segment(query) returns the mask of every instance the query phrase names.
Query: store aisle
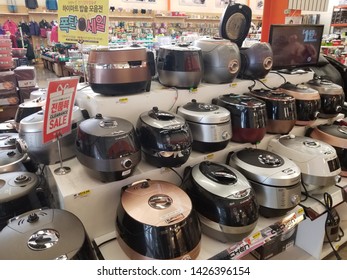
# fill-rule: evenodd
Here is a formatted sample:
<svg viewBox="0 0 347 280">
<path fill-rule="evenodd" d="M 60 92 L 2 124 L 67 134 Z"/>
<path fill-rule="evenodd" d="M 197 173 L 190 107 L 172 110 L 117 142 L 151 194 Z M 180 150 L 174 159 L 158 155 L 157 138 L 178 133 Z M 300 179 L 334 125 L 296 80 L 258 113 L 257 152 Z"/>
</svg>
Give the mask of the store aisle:
<svg viewBox="0 0 347 280">
<path fill-rule="evenodd" d="M 43 64 L 35 64 L 36 73 L 37 81 L 39 88 L 47 88 L 48 85 L 48 81 L 51 79 L 55 79 L 59 78 L 56 74 L 45 68 L 44 68 Z"/>
</svg>

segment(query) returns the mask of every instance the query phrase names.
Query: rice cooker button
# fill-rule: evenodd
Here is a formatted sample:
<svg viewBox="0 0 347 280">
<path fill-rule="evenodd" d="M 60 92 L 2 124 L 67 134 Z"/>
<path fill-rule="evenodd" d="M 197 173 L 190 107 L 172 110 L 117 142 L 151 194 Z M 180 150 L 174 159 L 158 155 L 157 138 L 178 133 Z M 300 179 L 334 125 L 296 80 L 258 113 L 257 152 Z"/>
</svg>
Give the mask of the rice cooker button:
<svg viewBox="0 0 347 280">
<path fill-rule="evenodd" d="M 230 139 L 230 136 L 228 132 L 226 131 L 225 130 L 222 134 L 222 139 L 225 140 Z"/>
<path fill-rule="evenodd" d="M 131 168 L 132 164 L 132 160 L 130 159 L 126 159 L 122 161 L 121 164 L 123 167 L 129 169 L 127 168 Z"/>
<path fill-rule="evenodd" d="M 37 214 L 35 213 L 31 213 L 28 217 L 27 222 L 30 223 L 36 222 L 39 218 Z"/>
<path fill-rule="evenodd" d="M 294 205 L 298 205 L 300 203 L 300 199 L 299 195 L 296 194 L 292 196 L 291 199 L 291 203 Z"/>
</svg>

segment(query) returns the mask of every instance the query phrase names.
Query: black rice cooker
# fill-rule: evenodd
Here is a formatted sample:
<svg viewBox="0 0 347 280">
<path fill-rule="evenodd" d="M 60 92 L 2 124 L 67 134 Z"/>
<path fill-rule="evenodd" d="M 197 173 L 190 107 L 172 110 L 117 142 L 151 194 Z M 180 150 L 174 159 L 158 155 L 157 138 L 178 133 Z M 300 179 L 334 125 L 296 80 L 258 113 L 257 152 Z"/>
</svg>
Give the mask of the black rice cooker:
<svg viewBox="0 0 347 280">
<path fill-rule="evenodd" d="M 267 133 L 280 134 L 287 134 L 292 130 L 295 125 L 296 119 L 296 109 L 295 98 L 291 96 L 280 90 L 253 89 L 248 93 L 257 98 L 263 100 L 266 104 L 267 118 L 267 122 L 266 129 Z"/>
<path fill-rule="evenodd" d="M 0 136 L 0 150 L 7 149 L 15 149 L 16 147 L 16 139 L 20 138 L 19 137 L 18 133 L 1 133 Z"/>
<path fill-rule="evenodd" d="M 160 110 L 156 107 L 153 107 L 153 109 L 147 112 L 142 113 L 137 120 L 136 131 L 140 141 L 145 160 L 152 165 L 159 167 L 178 167 L 185 163 L 188 159 L 192 151 L 193 137 L 189 126 L 184 118 L 177 114 L 172 113 L 168 111 Z"/>
<path fill-rule="evenodd" d="M 259 211 L 262 216 L 267 217 L 275 217 L 283 215 L 294 208 L 299 204 L 301 197 L 301 173 L 299 167 L 292 161 L 286 157 L 261 149 L 245 148 L 229 153 L 227 163 L 241 172 L 250 182 L 255 192 L 260 207 Z"/>
<path fill-rule="evenodd" d="M 335 149 L 330 145 L 322 141 L 308 137 L 302 136 L 287 135 L 272 138 L 268 144 L 268 150 L 290 159 L 298 165 L 301 171 L 303 184 L 302 191 L 306 191 L 312 194 L 317 193 L 324 192 L 327 187 L 334 185 L 341 179 L 339 175 L 341 171 L 340 163 Z"/>
<path fill-rule="evenodd" d="M 46 103 L 46 99 L 44 98 L 39 97 L 39 98 L 31 100 L 26 101 L 20 104 L 19 105 L 16 112 L 14 120 L 15 120 L 17 130 L 19 130 L 19 125 L 21 120 L 26 117 L 42 110 L 43 110 L 44 107 Z"/>
<path fill-rule="evenodd" d="M 259 99 L 255 98 L 251 96 L 232 94 L 226 94 L 213 99 L 212 103 L 226 108 L 230 112 L 231 116 L 232 130 L 232 136 L 231 140 L 235 142 L 244 143 L 256 143 L 262 140 L 266 133 L 267 115 L 265 102 Z"/>
<path fill-rule="evenodd" d="M 252 232 L 256 225 L 258 220 L 258 205 L 255 194 L 248 180 L 237 170 L 225 164 L 204 161 L 188 169 L 185 176 L 183 187 L 191 199 L 194 207 L 198 213 L 202 226 L 202 230 L 206 235 L 223 242 L 236 242 L 241 240 Z"/>
<path fill-rule="evenodd" d="M 224 149 L 230 141 L 232 133 L 231 128 L 230 112 L 225 108 L 220 106 L 197 102 L 194 98 L 191 102 L 177 108 L 177 114 L 182 116 L 187 122 L 191 130 L 193 137 L 192 149 L 198 151 L 208 153 Z"/>
<path fill-rule="evenodd" d="M 118 240 L 121 247 L 130 259 L 196 259 L 200 251 L 201 231 L 199 220 L 196 211 L 192 208 L 192 203 L 188 195 L 179 187 L 169 182 L 157 180 L 143 180 L 124 187 L 122 189 L 120 203 L 117 210 L 116 227 L 119 236 Z"/>
<path fill-rule="evenodd" d="M 202 53 L 200 48 L 192 46 L 164 45 L 159 48 L 157 56 L 157 69 L 159 81 L 161 84 L 167 87 L 172 87 L 185 89 L 195 88 L 199 85 L 202 79 L 203 75 L 204 68 L 203 62 Z"/>
<path fill-rule="evenodd" d="M 78 160 L 94 175 L 103 181 L 111 181 L 120 180 L 130 176 L 141 159 L 141 148 L 132 123 L 124 119 L 115 117 L 105 117 L 98 113 L 95 117 L 82 121 L 78 127 L 75 145 L 76 145 L 76 155 Z"/>
<path fill-rule="evenodd" d="M 68 260 L 72 259 L 81 260 L 96 259 L 82 223 L 75 215 L 65 210 L 59 209 L 35 209 L 13 218 L 8 224 L 0 233 L 0 259 L 15 260 Z"/>
</svg>

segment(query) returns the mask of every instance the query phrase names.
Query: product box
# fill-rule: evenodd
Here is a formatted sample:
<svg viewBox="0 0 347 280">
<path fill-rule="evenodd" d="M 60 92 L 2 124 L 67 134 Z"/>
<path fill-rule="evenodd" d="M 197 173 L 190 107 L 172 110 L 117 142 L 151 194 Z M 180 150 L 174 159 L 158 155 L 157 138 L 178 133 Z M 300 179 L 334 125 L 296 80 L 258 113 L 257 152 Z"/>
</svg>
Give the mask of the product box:
<svg viewBox="0 0 347 280">
<path fill-rule="evenodd" d="M 4 96 L 16 94 L 17 92 L 17 82 L 15 74 L 13 71 L 3 71 L 5 72 L 0 72 L 0 96 L 4 97 Z"/>
<path fill-rule="evenodd" d="M 29 99 L 30 99 L 30 94 L 34 91 L 35 91 L 39 89 L 38 85 L 37 85 L 33 87 L 29 87 L 19 88 L 19 93 L 20 101 L 21 103 Z"/>
<path fill-rule="evenodd" d="M 17 81 L 19 89 L 20 88 L 28 87 L 32 87 L 36 86 L 37 82 L 36 81 L 36 70 L 34 66 L 20 66 L 16 68 L 15 67 L 14 71 Z"/>
<path fill-rule="evenodd" d="M 15 115 L 17 111 L 18 105 L 10 105 L 6 106 L 0 106 L 0 122 L 4 122 L 15 118 Z"/>
<path fill-rule="evenodd" d="M 253 250 L 251 253 L 254 257 L 258 259 L 263 260 L 269 259 L 278 254 L 285 251 L 289 248 L 293 246 L 294 246 L 298 225 L 286 230 L 282 233 L 278 235 L 277 235 L 267 242 L 265 243 L 261 246 Z"/>
</svg>

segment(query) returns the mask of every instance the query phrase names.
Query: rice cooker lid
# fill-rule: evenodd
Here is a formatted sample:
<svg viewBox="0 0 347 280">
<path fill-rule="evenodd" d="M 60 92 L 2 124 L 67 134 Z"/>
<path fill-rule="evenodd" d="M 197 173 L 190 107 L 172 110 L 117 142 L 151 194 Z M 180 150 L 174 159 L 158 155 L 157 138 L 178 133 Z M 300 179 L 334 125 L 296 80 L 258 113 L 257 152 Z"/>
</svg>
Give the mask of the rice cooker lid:
<svg viewBox="0 0 347 280">
<path fill-rule="evenodd" d="M 339 138 L 340 142 L 342 140 L 347 140 L 347 131 L 347 126 L 343 125 L 331 124 L 326 124 L 322 125 L 318 125 L 317 128 L 317 129 L 325 133 L 335 137 Z M 341 146 L 346 149 L 347 145 L 347 141 L 346 141 L 344 145 Z M 1 138 L 1 134 L 0 136 Z"/>
<path fill-rule="evenodd" d="M 3 149 L 5 150 L 0 150 L 0 168 L 4 168 L 9 166 L 17 164 L 24 161 L 27 157 L 27 154 L 25 153 L 21 153 L 17 150 L 19 149 Z"/>
<path fill-rule="evenodd" d="M 159 47 L 161 48 L 159 49 L 165 50 L 181 52 L 201 52 L 201 48 L 193 46 L 179 45 L 163 45 Z"/>
<path fill-rule="evenodd" d="M 199 164 L 194 166 L 192 170 L 192 178 L 198 186 L 215 195 L 224 198 L 236 200 L 243 199 L 250 195 L 252 189 L 248 181 L 240 172 L 233 168 L 229 166 L 224 164 L 216 163 L 209 161 L 204 161 Z"/>
<path fill-rule="evenodd" d="M 301 172 L 298 166 L 288 158 L 266 150 L 250 148 L 244 148 L 233 153 L 231 157 L 231 165 L 235 165 L 246 177 L 246 178 L 266 185 L 283 186 L 291 186 L 297 184 L 300 180 L 301 176 Z"/>
<path fill-rule="evenodd" d="M 79 219 L 73 214 L 65 210 L 59 209 L 37 209 L 23 214 L 12 220 L 0 233 L 0 259 L 19 259 L 42 260 L 67 259 L 72 259 L 75 255 L 82 247 L 86 237 L 83 225 Z M 15 248 L 21 248 L 17 251 Z"/>
<path fill-rule="evenodd" d="M 146 225 L 157 227 L 166 226 L 171 226 L 184 220 L 192 212 L 192 204 L 188 195 L 179 187 L 169 182 L 158 180 L 143 180 L 124 187 L 121 196 L 121 204 L 127 214 L 135 220 Z"/>
<path fill-rule="evenodd" d="M 294 102 L 295 100 L 295 98 L 281 90 L 276 90 L 258 89 L 255 89 L 251 90 L 251 93 L 255 95 L 255 97 L 262 98 L 260 99 L 265 99 L 270 101 L 283 102 Z"/>
<path fill-rule="evenodd" d="M 204 124 L 216 124 L 225 123 L 230 121 L 230 112 L 226 109 L 222 107 L 217 105 L 197 102 L 194 98 L 186 104 L 177 108 L 177 113 L 184 117 L 188 121 Z"/>
<path fill-rule="evenodd" d="M 40 89 L 31 92 L 30 95 L 30 99 L 33 100 L 34 100 L 41 97 L 42 99 L 46 97 L 45 96 L 47 93 L 47 89 L 43 88 L 38 88 Z"/>
<path fill-rule="evenodd" d="M 18 133 L 3 133 L 1 134 L 0 135 L 0 149 L 15 149 L 16 145 L 16 139 L 20 138 Z"/>
<path fill-rule="evenodd" d="M 79 124 L 79 130 L 83 131 L 84 133 L 98 137 L 111 137 L 129 135 L 134 129 L 132 123 L 124 119 L 116 117 L 105 117 L 100 114 L 96 114 L 95 118 L 91 118 L 83 121 Z"/>
<path fill-rule="evenodd" d="M 37 186 L 38 182 L 38 178 L 36 174 L 28 172 L 22 171 L 17 172 L 11 172 L 0 174 L 0 203 L 3 203 L 15 200 L 16 199 L 22 197 L 26 195 L 30 192 Z"/>
<path fill-rule="evenodd" d="M 260 109 L 264 109 L 266 106 L 265 102 L 261 100 L 251 96 L 245 95 L 230 94 L 226 94 L 218 97 L 219 100 L 226 104 L 231 105 L 238 107 L 254 108 L 255 109 L 259 108 Z"/>
<path fill-rule="evenodd" d="M 170 129 L 174 130 L 181 129 L 186 123 L 185 119 L 181 116 L 180 115 L 169 112 L 170 111 L 159 110 L 158 107 L 153 107 L 150 111 L 142 113 L 140 116 L 140 120 L 144 123 L 152 127 L 160 129 Z"/>
<path fill-rule="evenodd" d="M 304 84 L 299 84 L 297 85 L 287 82 L 285 84 L 281 85 L 280 89 L 286 91 L 286 93 L 287 93 L 298 99 L 320 99 L 320 96 L 318 91 L 312 88 L 311 88 Z"/>
<path fill-rule="evenodd" d="M 7 121 L 0 123 L 0 134 L 3 133 L 10 133 L 14 132 L 15 134 L 16 130 L 17 132 L 14 120 L 10 120 L 8 121 Z"/>
<path fill-rule="evenodd" d="M 310 87 L 316 90 L 321 94 L 341 95 L 344 94 L 343 88 L 339 85 L 336 84 L 329 80 L 325 79 L 313 79 L 309 81 L 308 80 L 307 85 Z"/>
<path fill-rule="evenodd" d="M 38 107 L 41 108 L 46 105 L 46 99 L 43 97 L 38 97 L 38 98 L 26 101 L 20 104 L 19 105 L 19 109 L 34 108 Z"/>
</svg>

